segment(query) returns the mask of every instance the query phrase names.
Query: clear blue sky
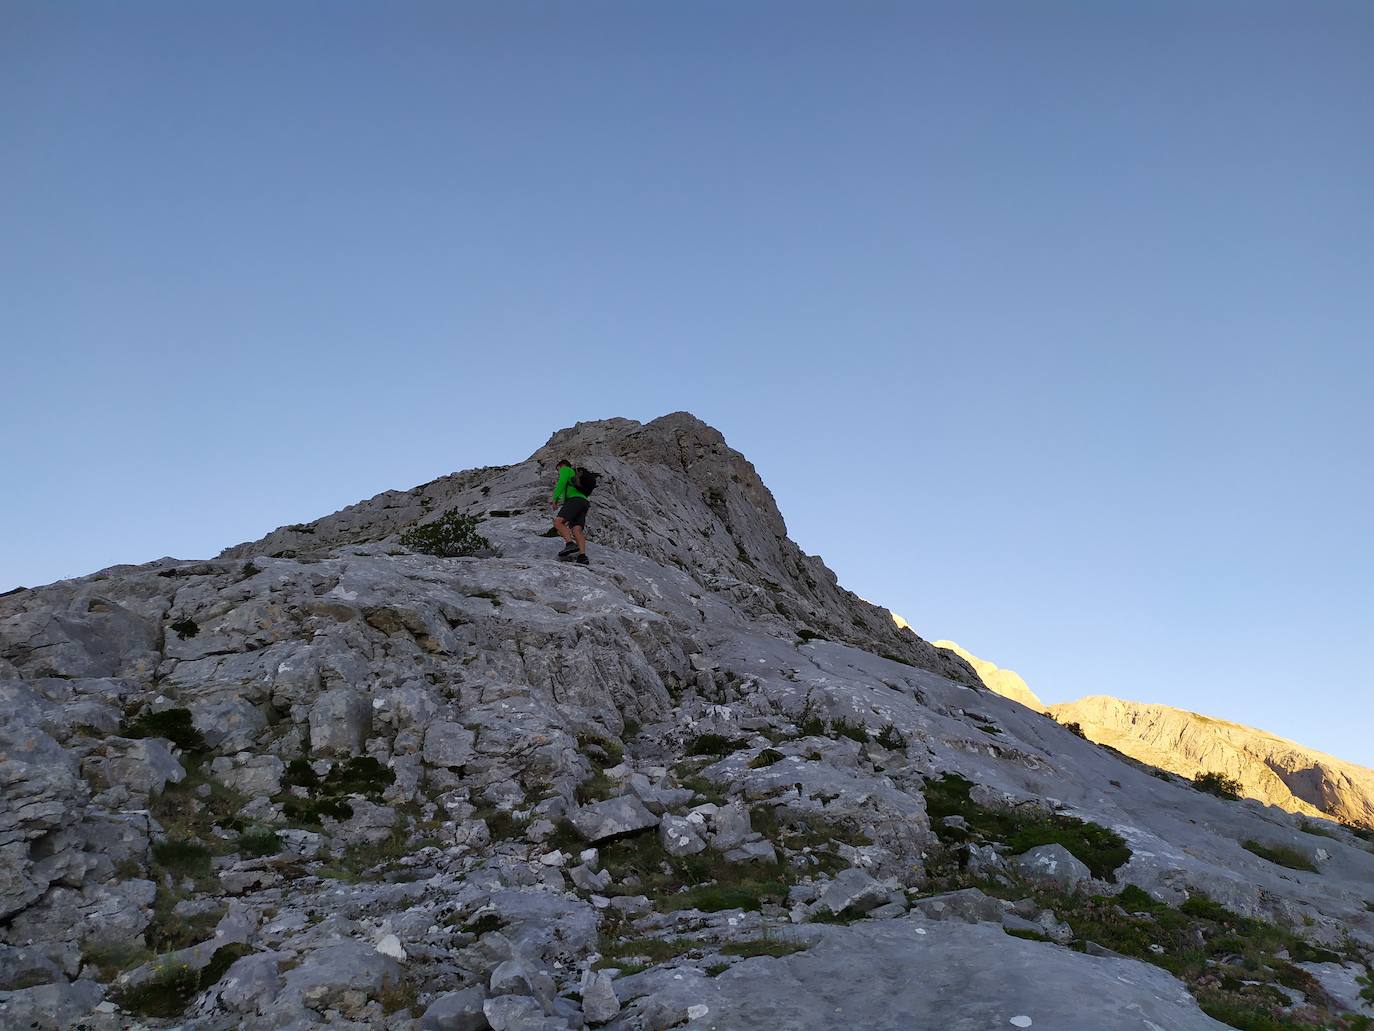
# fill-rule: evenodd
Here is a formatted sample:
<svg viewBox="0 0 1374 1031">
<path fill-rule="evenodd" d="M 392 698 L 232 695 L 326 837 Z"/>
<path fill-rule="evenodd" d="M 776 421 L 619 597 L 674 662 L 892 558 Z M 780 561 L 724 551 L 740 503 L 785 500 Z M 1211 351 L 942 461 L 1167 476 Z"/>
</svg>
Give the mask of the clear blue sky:
<svg viewBox="0 0 1374 1031">
<path fill-rule="evenodd" d="M 193 557 L 458 468 L 521 460 L 554 430 L 581 419 L 693 410 L 756 463 L 803 547 L 824 556 L 850 588 L 1022 675 L 1049 701 L 1102 691 L 1237 718 L 1374 766 L 1371 394 L 1374 390 L 1374 6 L 1360 2 L 914 3 L 53 3 L 8 0 L 0 10 L 0 341 L 4 356 L 0 591 L 168 554 Z"/>
</svg>

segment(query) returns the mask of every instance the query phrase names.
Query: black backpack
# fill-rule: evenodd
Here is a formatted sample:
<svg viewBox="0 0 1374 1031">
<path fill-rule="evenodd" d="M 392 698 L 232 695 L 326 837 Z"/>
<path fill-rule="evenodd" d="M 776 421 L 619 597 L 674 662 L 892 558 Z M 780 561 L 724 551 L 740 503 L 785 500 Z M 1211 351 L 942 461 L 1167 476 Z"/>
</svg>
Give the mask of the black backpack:
<svg viewBox="0 0 1374 1031">
<path fill-rule="evenodd" d="M 588 469 L 578 467 L 572 481 L 572 486 L 585 496 L 589 496 L 596 488 L 599 477 L 597 473 Z"/>
</svg>

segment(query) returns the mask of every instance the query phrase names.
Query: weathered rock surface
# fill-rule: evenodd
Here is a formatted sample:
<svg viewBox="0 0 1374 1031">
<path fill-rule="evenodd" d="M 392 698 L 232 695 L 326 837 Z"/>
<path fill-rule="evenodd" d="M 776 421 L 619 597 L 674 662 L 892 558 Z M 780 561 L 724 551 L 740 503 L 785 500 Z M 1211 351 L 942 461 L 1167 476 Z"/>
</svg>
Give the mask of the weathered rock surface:
<svg viewBox="0 0 1374 1031">
<path fill-rule="evenodd" d="M 1365 907 L 1374 860 L 1361 838 L 1335 827 L 1315 873 L 1278 866 L 1242 847 L 1251 839 L 1317 853 L 1295 817 L 1253 802 L 1229 803 L 1156 776 L 983 687 L 973 669 L 841 588 L 821 562 L 797 549 L 758 474 L 712 429 L 681 413 L 646 424 L 614 419 L 561 431 L 526 463 L 459 473 L 231 548 L 217 559 L 125 566 L 0 598 L 0 1027 L 37 1012 L 90 1009 L 91 1029 L 490 1028 L 893 1027 L 1080 1026 L 1066 1006 L 1113 992 L 1096 1027 L 1212 1028 L 1180 983 L 1143 960 L 1100 958 L 1009 936 L 1002 928 L 1080 945 L 1070 921 L 1034 899 L 1006 841 L 980 839 L 972 814 L 931 823 L 926 792 L 946 772 L 968 779 L 970 803 L 1045 821 L 1088 820 L 1121 835 L 1130 858 L 1090 892 L 1136 886 L 1173 905 L 1200 891 L 1244 915 L 1277 921 L 1339 955 L 1346 981 L 1370 962 L 1374 917 Z M 590 520 L 592 568 L 558 564 L 545 534 L 553 461 L 565 454 L 604 473 Z M 402 532 L 454 508 L 477 517 L 492 547 L 476 557 L 437 558 L 400 547 Z M 185 995 L 178 1017 L 154 1016 L 142 991 L 164 987 Z M 968 881 L 1013 888 L 1014 906 L 965 887 Z"/>
<path fill-rule="evenodd" d="M 1374 829 L 1374 770 L 1336 758 L 1258 729 L 1162 705 L 1133 702 L 1105 696 L 1093 696 L 1048 707 L 1048 712 L 1061 722 L 1077 722 L 1089 738 L 1115 748 L 1139 760 L 1191 779 L 1199 773 L 1215 772 L 1238 780 L 1243 795 L 1295 812 Z"/>
</svg>

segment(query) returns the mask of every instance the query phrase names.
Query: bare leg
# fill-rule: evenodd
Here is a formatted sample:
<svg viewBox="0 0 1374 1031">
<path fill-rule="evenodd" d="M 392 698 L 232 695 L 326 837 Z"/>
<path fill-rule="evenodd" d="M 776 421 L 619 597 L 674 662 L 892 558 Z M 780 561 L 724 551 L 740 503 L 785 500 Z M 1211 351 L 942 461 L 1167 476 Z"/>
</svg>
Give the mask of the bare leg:
<svg viewBox="0 0 1374 1031">
<path fill-rule="evenodd" d="M 585 555 L 586 551 L 586 540 L 585 527 L 578 525 L 571 527 L 572 534 L 575 539 L 579 549 L 579 554 Z"/>
<path fill-rule="evenodd" d="M 565 543 L 573 543 L 573 533 L 566 523 L 561 517 L 555 516 L 553 523 L 554 528 Z"/>
</svg>

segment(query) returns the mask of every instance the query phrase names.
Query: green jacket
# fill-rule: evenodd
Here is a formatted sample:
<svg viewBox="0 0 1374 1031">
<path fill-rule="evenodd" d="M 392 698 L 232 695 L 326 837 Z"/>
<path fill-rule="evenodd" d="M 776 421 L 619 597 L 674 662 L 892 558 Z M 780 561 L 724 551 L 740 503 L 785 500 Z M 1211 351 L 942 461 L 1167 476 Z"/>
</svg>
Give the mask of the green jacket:
<svg viewBox="0 0 1374 1031">
<path fill-rule="evenodd" d="M 577 473 L 574 467 L 568 466 L 561 469 L 552 497 L 553 503 L 559 503 L 571 498 L 581 498 L 587 497 L 573 486 L 572 481 Z"/>
</svg>

